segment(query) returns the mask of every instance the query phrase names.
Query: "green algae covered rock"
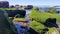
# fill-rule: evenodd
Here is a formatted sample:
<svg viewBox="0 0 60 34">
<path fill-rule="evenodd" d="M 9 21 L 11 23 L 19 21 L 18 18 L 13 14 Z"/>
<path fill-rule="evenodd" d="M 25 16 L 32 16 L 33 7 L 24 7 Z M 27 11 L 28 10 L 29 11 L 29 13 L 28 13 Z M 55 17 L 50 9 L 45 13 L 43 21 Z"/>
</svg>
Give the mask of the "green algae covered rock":
<svg viewBox="0 0 60 34">
<path fill-rule="evenodd" d="M 44 12 L 38 11 L 33 9 L 30 14 L 29 17 L 33 19 L 34 20 L 36 20 L 31 22 L 30 27 L 40 34 L 41 32 L 48 32 L 53 31 L 54 28 L 53 27 L 51 28 L 48 27 L 44 25 L 45 22 L 46 24 L 46 20 L 49 18 L 56 18 L 57 22 L 60 21 L 60 15 L 52 13 Z M 48 28 L 46 29 L 45 30 L 46 27 Z M 47 30 L 48 31 L 46 31 L 46 30 Z"/>
<path fill-rule="evenodd" d="M 14 25 L 13 24 L 13 23 L 10 19 L 9 21 L 8 14 L 6 13 L 7 12 L 1 9 L 0 10 L 0 34 L 17 34 L 17 32 Z"/>
<path fill-rule="evenodd" d="M 42 34 L 44 29 L 45 29 L 45 26 L 42 24 L 34 20 L 33 20 L 30 25 L 31 28 L 37 32 L 37 33 Z"/>
</svg>

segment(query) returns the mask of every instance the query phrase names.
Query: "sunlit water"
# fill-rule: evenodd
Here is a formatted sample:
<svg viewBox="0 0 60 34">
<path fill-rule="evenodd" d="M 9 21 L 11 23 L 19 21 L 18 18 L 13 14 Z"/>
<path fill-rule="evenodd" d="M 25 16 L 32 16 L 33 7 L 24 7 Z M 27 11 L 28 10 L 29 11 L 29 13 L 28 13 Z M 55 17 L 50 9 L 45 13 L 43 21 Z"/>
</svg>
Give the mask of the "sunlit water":
<svg viewBox="0 0 60 34">
<path fill-rule="evenodd" d="M 31 12 L 31 10 L 26 10 L 26 16 L 30 16 L 29 15 Z"/>
</svg>

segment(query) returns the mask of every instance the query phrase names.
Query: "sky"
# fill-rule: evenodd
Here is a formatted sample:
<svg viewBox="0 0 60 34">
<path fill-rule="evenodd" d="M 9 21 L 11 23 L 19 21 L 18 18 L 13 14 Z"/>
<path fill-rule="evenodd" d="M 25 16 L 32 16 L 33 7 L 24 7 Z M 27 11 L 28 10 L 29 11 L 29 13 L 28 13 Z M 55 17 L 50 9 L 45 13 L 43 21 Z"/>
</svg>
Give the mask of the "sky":
<svg viewBox="0 0 60 34">
<path fill-rule="evenodd" d="M 1 1 L 8 1 L 10 5 L 17 5 L 15 4 L 24 5 L 30 5 L 41 6 L 53 6 L 60 5 L 60 0 L 0 0 Z"/>
</svg>

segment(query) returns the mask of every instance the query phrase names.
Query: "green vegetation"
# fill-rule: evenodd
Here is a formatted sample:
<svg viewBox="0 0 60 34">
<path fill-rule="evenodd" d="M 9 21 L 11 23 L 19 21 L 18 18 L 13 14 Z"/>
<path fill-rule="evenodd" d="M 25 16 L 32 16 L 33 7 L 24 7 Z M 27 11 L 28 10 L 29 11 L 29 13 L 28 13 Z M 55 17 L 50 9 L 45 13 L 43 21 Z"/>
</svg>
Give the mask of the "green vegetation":
<svg viewBox="0 0 60 34">
<path fill-rule="evenodd" d="M 47 11 L 50 13 L 55 13 L 56 11 L 57 10 L 53 7 L 52 7 Z"/>
<path fill-rule="evenodd" d="M 55 28 L 49 28 L 49 31 L 44 34 L 59 34 L 59 31 Z"/>
<path fill-rule="evenodd" d="M 44 25 L 35 21 L 32 21 L 30 27 L 36 31 L 39 32 L 43 31 L 41 30 L 44 29 L 46 27 Z"/>
<path fill-rule="evenodd" d="M 35 19 L 31 22 L 30 26 L 31 28 L 40 33 L 41 30 L 43 33 L 43 29 L 44 30 L 46 26 L 45 26 L 41 23 L 45 23 L 46 19 L 51 18 L 56 18 L 58 23 L 59 21 L 60 23 L 60 15 L 53 13 L 55 12 L 55 8 L 54 10 L 53 8 L 49 10 L 52 11 L 50 13 L 48 12 L 37 11 L 36 9 L 33 9 L 32 12 L 31 12 L 29 17 Z M 48 28 L 49 32 L 52 32 L 54 29 L 55 28 Z"/>
<path fill-rule="evenodd" d="M 0 8 L 0 9 L 9 10 L 17 10 L 14 8 Z"/>
<path fill-rule="evenodd" d="M 14 22 L 19 21 L 26 21 L 25 18 L 14 18 Z"/>
</svg>

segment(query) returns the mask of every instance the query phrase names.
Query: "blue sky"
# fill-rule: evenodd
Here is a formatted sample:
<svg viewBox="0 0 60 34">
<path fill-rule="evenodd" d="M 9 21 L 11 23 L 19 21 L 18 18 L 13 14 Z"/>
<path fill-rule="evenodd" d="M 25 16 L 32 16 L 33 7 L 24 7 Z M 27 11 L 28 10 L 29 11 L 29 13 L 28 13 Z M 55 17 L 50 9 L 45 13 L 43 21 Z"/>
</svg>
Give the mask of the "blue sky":
<svg viewBox="0 0 60 34">
<path fill-rule="evenodd" d="M 0 0 L 1 1 L 7 1 L 11 4 L 10 5 L 20 4 L 18 5 L 32 5 L 43 6 L 43 5 L 46 6 L 53 6 L 60 5 L 60 0 Z"/>
</svg>

